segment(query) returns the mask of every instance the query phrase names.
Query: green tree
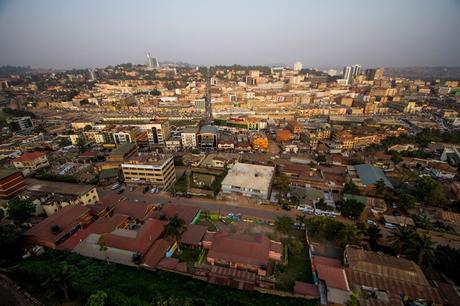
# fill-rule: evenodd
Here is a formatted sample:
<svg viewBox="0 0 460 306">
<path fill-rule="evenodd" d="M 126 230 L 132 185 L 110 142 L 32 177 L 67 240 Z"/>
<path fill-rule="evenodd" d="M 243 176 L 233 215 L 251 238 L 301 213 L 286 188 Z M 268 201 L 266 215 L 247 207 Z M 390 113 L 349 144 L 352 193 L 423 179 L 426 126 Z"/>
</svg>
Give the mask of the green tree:
<svg viewBox="0 0 460 306">
<path fill-rule="evenodd" d="M 430 177 L 425 176 L 418 179 L 416 183 L 416 192 L 418 199 L 429 205 L 438 205 L 442 203 L 445 199 L 445 192 L 443 186 L 439 183 Z"/>
<path fill-rule="evenodd" d="M 86 147 L 86 141 L 83 135 L 81 135 L 83 134 L 79 135 L 77 142 L 77 144 L 76 144 L 78 148 L 80 153 L 84 152 Z"/>
<path fill-rule="evenodd" d="M 92 294 L 91 294 L 86 303 L 86 306 L 102 306 L 106 305 L 107 299 L 107 293 L 106 293 L 103 291 L 99 290 Z"/>
<path fill-rule="evenodd" d="M 280 216 L 276 217 L 275 222 L 275 229 L 279 232 L 285 234 L 289 234 L 293 231 L 292 230 L 294 223 L 290 216 L 284 215 L 285 216 Z"/>
<path fill-rule="evenodd" d="M 407 211 L 412 209 L 415 208 L 416 204 L 416 198 L 413 196 L 407 193 L 400 193 L 399 198 L 399 206 L 402 210 L 407 212 Z"/>
<path fill-rule="evenodd" d="M 347 183 L 344 186 L 343 190 L 343 194 L 351 194 L 358 195 L 360 194 L 360 190 L 359 190 L 358 186 L 351 181 Z"/>
<path fill-rule="evenodd" d="M 365 204 L 362 203 L 354 199 L 348 199 L 343 202 L 343 204 L 341 208 L 341 213 L 345 216 L 350 217 L 354 219 L 357 219 L 361 214 L 365 207 Z"/>
<path fill-rule="evenodd" d="M 338 235 L 339 236 L 339 240 L 342 246 L 344 246 L 348 244 L 352 244 L 354 245 L 359 244 L 359 243 L 361 239 L 361 233 L 355 224 L 344 224 Z"/>
<path fill-rule="evenodd" d="M 385 183 L 383 179 L 379 179 L 376 183 L 375 186 L 377 194 L 382 195 L 385 191 Z"/>
<path fill-rule="evenodd" d="M 354 291 L 352 291 L 352 293 L 350 295 L 348 300 L 347 300 L 345 305 L 348 306 L 359 306 L 359 296 L 358 292 Z"/>
<path fill-rule="evenodd" d="M 426 268 L 433 266 L 436 260 L 434 254 L 434 245 L 430 237 L 426 234 L 421 235 L 417 234 L 413 242 L 409 244 L 406 250 L 406 254 L 409 258 L 413 260 L 419 265 Z"/>
<path fill-rule="evenodd" d="M 0 257 L 0 263 L 8 263 L 12 261 L 15 261 L 21 258 L 22 252 L 22 238 L 20 229 L 13 224 L 0 224 L 0 248 L 2 251 Z"/>
<path fill-rule="evenodd" d="M 180 243 L 183 232 L 185 228 L 185 221 L 177 216 L 174 216 L 169 219 L 168 223 L 164 225 L 165 232 L 165 236 L 174 238 L 178 245 L 180 247 Z"/>
<path fill-rule="evenodd" d="M 101 236 L 98 242 L 99 246 L 99 251 L 103 252 L 104 254 L 105 259 L 108 265 L 109 262 L 107 254 L 108 246 L 107 248 L 105 237 L 103 236 Z"/>
<path fill-rule="evenodd" d="M 48 277 L 42 282 L 42 287 L 50 291 L 61 293 L 65 298 L 68 302 L 70 299 L 70 291 L 75 287 L 74 278 L 77 276 L 78 272 L 74 266 L 70 265 L 65 261 L 63 261 L 58 264 L 52 267 L 52 271 Z"/>
<path fill-rule="evenodd" d="M 397 254 L 402 255 L 406 254 L 407 248 L 415 243 L 415 241 L 417 237 L 417 235 L 413 228 L 405 226 L 406 227 L 399 227 L 393 230 L 391 235 L 388 238 L 391 243 L 392 248 Z"/>
<path fill-rule="evenodd" d="M 7 205 L 7 212 L 9 219 L 19 223 L 22 223 L 28 220 L 34 212 L 35 210 L 35 206 L 31 201 L 27 200 L 21 200 L 17 198 L 16 199 L 10 200 Z"/>
<path fill-rule="evenodd" d="M 375 225 L 371 225 L 368 227 L 367 228 L 365 233 L 369 240 L 370 247 L 374 249 L 377 244 L 377 242 L 382 236 L 381 231 L 379 227 Z"/>
<path fill-rule="evenodd" d="M 281 196 L 286 196 L 290 189 L 290 180 L 287 176 L 283 175 L 278 175 L 280 176 L 276 176 L 273 183 L 273 188 L 279 192 Z"/>
</svg>

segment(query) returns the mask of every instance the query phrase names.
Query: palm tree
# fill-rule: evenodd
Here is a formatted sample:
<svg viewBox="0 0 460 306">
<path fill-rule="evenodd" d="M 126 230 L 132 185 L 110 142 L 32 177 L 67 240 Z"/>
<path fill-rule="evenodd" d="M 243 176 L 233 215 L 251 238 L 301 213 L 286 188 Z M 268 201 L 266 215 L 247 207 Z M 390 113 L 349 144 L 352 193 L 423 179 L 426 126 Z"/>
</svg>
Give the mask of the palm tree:
<svg viewBox="0 0 460 306">
<path fill-rule="evenodd" d="M 412 245 L 415 241 L 417 235 L 415 231 L 411 228 L 406 226 L 407 227 L 399 227 L 393 230 L 392 234 L 389 237 L 390 242 L 391 240 L 392 245 L 392 249 L 398 254 L 405 254 L 408 246 Z"/>
<path fill-rule="evenodd" d="M 383 179 L 381 179 L 377 181 L 375 185 L 376 190 L 377 194 L 381 194 L 380 195 L 384 193 L 385 189 L 385 183 Z"/>
<path fill-rule="evenodd" d="M 98 242 L 99 246 L 99 251 L 104 252 L 104 256 L 107 263 L 108 265 L 109 263 L 109 262 L 107 254 L 108 246 L 107 248 L 105 237 L 103 236 L 102 235 Z"/>
<path fill-rule="evenodd" d="M 375 225 L 370 225 L 366 230 L 366 235 L 368 236 L 370 245 L 371 245 L 371 248 L 374 248 L 377 243 L 377 242 L 382 236 L 381 231 L 379 227 Z"/>
<path fill-rule="evenodd" d="M 353 224 L 344 224 L 343 228 L 340 230 L 339 235 L 339 239 L 342 245 L 353 244 L 357 244 L 360 242 L 361 238 L 361 233 L 357 227 Z"/>
<path fill-rule="evenodd" d="M 413 245 L 408 247 L 407 251 L 407 255 L 412 259 L 419 265 L 425 267 L 432 266 L 435 262 L 434 249 L 434 245 L 430 237 L 425 233 L 422 235 L 417 234 Z"/>
<path fill-rule="evenodd" d="M 168 223 L 164 225 L 165 235 L 167 237 L 173 237 L 178 244 L 178 246 L 180 246 L 180 242 L 185 226 L 185 221 L 177 216 L 174 216 L 170 218 Z"/>
<path fill-rule="evenodd" d="M 433 227 L 432 224 L 431 218 L 427 215 L 422 213 L 422 214 L 414 216 L 414 220 L 417 226 L 424 229 L 430 229 Z"/>
</svg>

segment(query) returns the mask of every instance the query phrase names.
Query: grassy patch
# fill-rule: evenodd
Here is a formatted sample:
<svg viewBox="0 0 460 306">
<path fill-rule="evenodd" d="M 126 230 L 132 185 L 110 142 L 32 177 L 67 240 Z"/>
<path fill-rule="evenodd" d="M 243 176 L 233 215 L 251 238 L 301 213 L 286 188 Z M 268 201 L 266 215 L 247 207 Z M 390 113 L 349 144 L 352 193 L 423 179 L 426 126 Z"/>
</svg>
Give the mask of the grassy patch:
<svg viewBox="0 0 460 306">
<path fill-rule="evenodd" d="M 141 269 L 111 264 L 81 256 L 77 254 L 60 251 L 49 251 L 38 257 L 27 259 L 21 262 L 11 276 L 20 285 L 34 293 L 43 291 L 37 298 L 49 297 L 41 301 L 48 305 L 61 305 L 64 299 L 62 293 L 58 290 L 52 290 L 59 287 L 57 281 L 62 275 L 60 268 L 65 262 L 71 270 L 66 274 L 65 281 L 68 285 L 70 298 L 77 305 L 85 305 L 80 302 L 86 300 L 90 295 L 98 290 L 106 292 L 108 296 L 107 305 L 265 305 L 317 305 L 317 301 L 307 301 L 302 299 L 281 297 L 253 292 L 242 291 L 226 287 L 221 287 L 180 275 L 163 271 L 149 271 Z M 57 284 L 44 286 L 46 280 L 53 280 Z"/>
<path fill-rule="evenodd" d="M 313 282 L 311 270 L 311 266 L 305 241 L 304 233 L 301 231 L 296 231 L 288 238 L 283 239 L 283 244 L 285 252 L 285 259 L 283 263 L 276 266 L 275 275 L 277 288 L 284 290 L 292 290 L 296 280 L 299 281 L 311 283 Z"/>
</svg>

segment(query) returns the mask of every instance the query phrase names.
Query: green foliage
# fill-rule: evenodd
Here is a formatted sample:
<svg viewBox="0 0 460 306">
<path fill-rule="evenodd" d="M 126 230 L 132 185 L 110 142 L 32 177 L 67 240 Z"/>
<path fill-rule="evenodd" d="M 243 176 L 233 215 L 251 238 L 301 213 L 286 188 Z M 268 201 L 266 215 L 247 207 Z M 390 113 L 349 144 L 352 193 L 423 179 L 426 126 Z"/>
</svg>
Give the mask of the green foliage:
<svg viewBox="0 0 460 306">
<path fill-rule="evenodd" d="M 410 259 L 415 261 L 418 264 L 424 267 L 428 267 L 433 265 L 436 262 L 434 254 L 434 246 L 429 236 L 425 234 L 421 235 L 416 232 L 413 228 L 405 226 L 407 227 L 399 227 L 393 230 L 393 232 L 389 239 L 392 243 L 392 247 L 394 251 L 398 254 L 403 255 Z"/>
<path fill-rule="evenodd" d="M 356 219 L 360 216 L 365 207 L 365 204 L 358 201 L 354 199 L 348 199 L 344 201 L 342 205 L 341 210 L 342 215 Z"/>
<path fill-rule="evenodd" d="M 354 291 L 352 291 L 352 292 L 349 297 L 349 298 L 346 303 L 345 306 L 359 306 L 359 296 L 358 292 Z"/>
<path fill-rule="evenodd" d="M 458 268 L 460 265 L 460 250 L 454 249 L 448 246 L 437 246 L 435 250 L 435 258 L 438 258 L 435 266 L 439 271 L 443 273 L 452 280 L 458 285 L 460 285 L 460 273 L 458 273 Z"/>
<path fill-rule="evenodd" d="M 0 224 L 0 249 L 2 250 L 0 253 L 0 262 L 1 266 L 12 263 L 21 258 L 22 252 L 22 240 L 21 231 L 18 227 L 13 224 Z"/>
<path fill-rule="evenodd" d="M 107 298 L 107 294 L 103 291 L 101 290 L 99 290 L 92 294 L 91 294 L 86 303 L 86 306 L 102 306 L 106 305 Z"/>
<path fill-rule="evenodd" d="M 279 192 L 282 196 L 286 196 L 290 189 L 290 180 L 287 176 L 283 175 L 278 175 L 280 176 L 276 176 L 273 183 L 273 188 Z"/>
<path fill-rule="evenodd" d="M 445 192 L 443 186 L 432 178 L 427 176 L 423 176 L 425 177 L 418 178 L 416 184 L 416 194 L 418 199 L 428 205 L 440 205 L 444 201 L 446 197 Z"/>
<path fill-rule="evenodd" d="M 290 216 L 284 215 L 286 216 L 278 216 L 275 220 L 275 229 L 279 232 L 283 234 L 289 234 L 292 232 L 294 223 Z"/>
<path fill-rule="evenodd" d="M 7 205 L 7 210 L 8 218 L 16 222 L 21 223 L 25 222 L 26 221 L 31 217 L 35 210 L 35 206 L 31 201 L 27 200 L 21 200 L 17 198 L 16 199 L 10 200 Z"/>
<path fill-rule="evenodd" d="M 107 305 L 164 305 L 163 302 L 169 301 L 183 305 L 239 305 L 317 305 L 317 301 L 306 301 L 302 299 L 282 297 L 254 292 L 247 292 L 226 287 L 221 287 L 180 275 L 159 270 L 151 271 L 113 264 L 108 265 L 101 261 L 84 257 L 74 253 L 53 250 L 49 250 L 45 254 L 22 261 L 11 276 L 21 285 L 29 284 L 33 286 L 51 278 L 57 279 L 53 274 L 60 274 L 56 267 L 65 262 L 74 269 L 64 281 L 68 284 L 73 284 L 69 287 L 69 295 L 73 297 L 86 298 L 99 290 L 104 291 L 107 295 Z M 38 297 L 45 298 L 51 294 L 57 297 L 62 297 L 62 290 L 57 291 L 59 292 L 36 295 Z"/>
<path fill-rule="evenodd" d="M 415 208 L 416 204 L 416 198 L 413 196 L 407 193 L 401 192 L 399 195 L 399 206 L 402 210 L 407 212 L 407 211 L 412 209 Z"/>
<path fill-rule="evenodd" d="M 344 193 L 342 194 L 351 194 L 358 195 L 360 194 L 360 190 L 359 190 L 358 186 L 351 181 L 345 184 L 342 192 Z"/>
<path fill-rule="evenodd" d="M 383 195 L 382 194 L 384 193 L 385 189 L 386 188 L 385 183 L 383 179 L 379 179 L 376 183 L 375 186 L 377 194 Z"/>
<path fill-rule="evenodd" d="M 357 226 L 353 224 L 346 224 L 327 217 L 314 217 L 307 220 L 307 227 L 309 235 L 314 238 L 319 239 L 323 239 L 335 242 L 343 246 L 347 244 L 359 244 L 361 237 L 361 233 Z"/>
<path fill-rule="evenodd" d="M 166 237 L 170 237 L 174 238 L 178 244 L 181 240 L 182 234 L 185 228 L 185 224 L 184 220 L 176 216 L 174 216 L 170 218 L 168 223 L 164 225 L 165 235 Z"/>
</svg>

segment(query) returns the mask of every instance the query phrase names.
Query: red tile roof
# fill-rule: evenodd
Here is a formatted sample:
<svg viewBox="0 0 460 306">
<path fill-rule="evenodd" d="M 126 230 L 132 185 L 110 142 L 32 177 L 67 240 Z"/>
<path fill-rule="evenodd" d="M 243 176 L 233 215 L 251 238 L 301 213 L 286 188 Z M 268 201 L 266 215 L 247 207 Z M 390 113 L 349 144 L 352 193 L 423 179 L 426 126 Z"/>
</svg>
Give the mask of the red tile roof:
<svg viewBox="0 0 460 306">
<path fill-rule="evenodd" d="M 14 162 L 33 161 L 34 160 L 41 157 L 46 155 L 45 153 L 41 152 L 28 152 L 30 153 L 25 153 L 22 155 L 13 160 L 13 162 Z"/>
</svg>

